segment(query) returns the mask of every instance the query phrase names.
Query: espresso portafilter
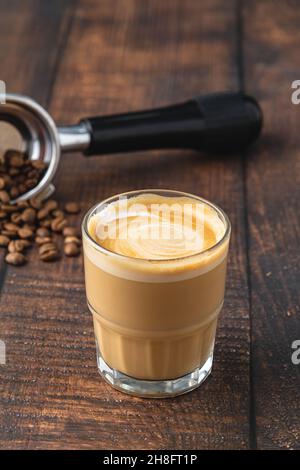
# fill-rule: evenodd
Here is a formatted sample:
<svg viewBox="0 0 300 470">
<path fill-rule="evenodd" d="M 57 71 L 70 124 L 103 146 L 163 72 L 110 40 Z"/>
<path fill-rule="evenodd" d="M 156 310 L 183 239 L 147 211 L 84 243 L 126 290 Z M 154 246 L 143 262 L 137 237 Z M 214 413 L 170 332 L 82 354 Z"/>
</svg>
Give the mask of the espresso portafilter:
<svg viewBox="0 0 300 470">
<path fill-rule="evenodd" d="M 188 148 L 206 152 L 236 153 L 243 150 L 255 141 L 259 135 L 262 125 L 262 112 L 255 99 L 242 93 L 226 92 L 197 97 L 183 103 L 160 108 L 128 113 L 82 119 L 77 125 L 57 126 L 47 111 L 31 98 L 16 94 L 7 94 L 5 102 L 0 105 L 0 120 L 14 127 L 20 136 L 28 159 L 45 161 L 47 168 L 42 178 L 36 186 L 13 201 L 14 202 L 38 196 L 47 197 L 54 189 L 52 181 L 58 167 L 61 154 L 80 150 L 85 156 L 168 148 Z"/>
</svg>

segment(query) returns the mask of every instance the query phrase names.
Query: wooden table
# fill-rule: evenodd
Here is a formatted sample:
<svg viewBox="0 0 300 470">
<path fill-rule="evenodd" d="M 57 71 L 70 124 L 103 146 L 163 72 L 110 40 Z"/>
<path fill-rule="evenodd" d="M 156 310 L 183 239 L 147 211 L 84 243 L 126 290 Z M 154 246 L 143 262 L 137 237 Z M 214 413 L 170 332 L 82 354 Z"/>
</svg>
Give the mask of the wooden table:
<svg viewBox="0 0 300 470">
<path fill-rule="evenodd" d="M 1 449 L 248 449 L 300 448 L 300 366 L 293 365 L 291 343 L 300 338 L 299 323 L 299 191 L 300 106 L 291 104 L 291 81 L 299 79 L 300 13 L 297 2 L 278 0 L 237 1 L 229 0 L 51 0 L 0 0 L 0 78 L 6 82 L 8 91 L 28 94 L 46 106 L 59 123 L 72 123 L 84 116 L 119 112 L 167 104 L 211 91 L 244 89 L 260 100 L 265 116 L 264 131 L 259 143 L 244 155 L 206 156 L 188 151 L 169 151 L 86 158 L 79 154 L 64 156 L 56 179 L 57 197 L 62 203 L 74 199 L 82 203 L 83 211 L 105 197 L 127 190 L 152 187 L 178 189 L 201 195 L 219 204 L 229 214 L 233 228 L 226 301 L 218 331 L 213 375 L 197 391 L 175 399 L 151 400 L 132 398 L 113 390 L 99 376 L 96 366 L 92 319 L 86 307 L 82 261 L 77 259 L 43 265 L 33 253 L 30 264 L 23 268 L 8 267 L 1 261 L 1 308 L 0 339 L 6 342 L 8 364 L 0 366 L 1 382 L 0 437 Z"/>
</svg>

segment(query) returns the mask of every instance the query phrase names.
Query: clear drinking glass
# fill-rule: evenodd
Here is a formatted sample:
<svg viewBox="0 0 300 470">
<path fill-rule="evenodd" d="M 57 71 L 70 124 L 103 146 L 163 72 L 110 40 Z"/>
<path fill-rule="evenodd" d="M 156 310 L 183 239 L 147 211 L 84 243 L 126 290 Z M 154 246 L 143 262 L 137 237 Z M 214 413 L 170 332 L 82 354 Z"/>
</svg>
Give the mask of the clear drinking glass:
<svg viewBox="0 0 300 470">
<path fill-rule="evenodd" d="M 93 316 L 97 355 L 97 363 L 101 376 L 116 389 L 133 395 L 145 397 L 170 397 L 185 393 L 199 386 L 211 372 L 217 322 L 223 304 L 226 272 L 227 257 L 230 234 L 230 222 L 225 213 L 215 205 L 199 197 L 178 191 L 162 190 L 144 190 L 125 193 L 109 198 L 97 204 L 86 213 L 82 226 L 86 290 L 88 306 Z M 212 247 L 190 256 L 176 259 L 150 260 L 121 255 L 104 248 L 91 237 L 88 229 L 91 218 L 110 204 L 121 198 L 130 198 L 149 193 L 174 198 L 174 202 L 183 197 L 187 197 L 202 203 L 216 218 L 223 228 L 222 236 Z"/>
</svg>

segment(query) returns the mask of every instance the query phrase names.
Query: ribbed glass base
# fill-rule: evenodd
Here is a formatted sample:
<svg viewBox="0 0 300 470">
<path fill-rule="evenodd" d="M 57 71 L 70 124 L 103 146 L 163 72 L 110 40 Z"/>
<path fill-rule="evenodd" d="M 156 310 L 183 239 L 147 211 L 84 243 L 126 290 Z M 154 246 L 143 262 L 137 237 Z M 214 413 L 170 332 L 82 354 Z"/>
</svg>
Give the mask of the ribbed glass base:
<svg viewBox="0 0 300 470">
<path fill-rule="evenodd" d="M 143 380 L 134 378 L 126 375 L 112 368 L 105 362 L 97 347 L 97 362 L 99 371 L 102 377 L 111 385 L 116 389 L 122 392 L 140 397 L 151 398 L 163 398 L 172 397 L 186 393 L 198 387 L 209 375 L 211 373 L 213 360 L 213 354 L 211 354 L 205 363 L 201 368 L 197 368 L 190 373 L 178 378 L 169 380 Z"/>
</svg>

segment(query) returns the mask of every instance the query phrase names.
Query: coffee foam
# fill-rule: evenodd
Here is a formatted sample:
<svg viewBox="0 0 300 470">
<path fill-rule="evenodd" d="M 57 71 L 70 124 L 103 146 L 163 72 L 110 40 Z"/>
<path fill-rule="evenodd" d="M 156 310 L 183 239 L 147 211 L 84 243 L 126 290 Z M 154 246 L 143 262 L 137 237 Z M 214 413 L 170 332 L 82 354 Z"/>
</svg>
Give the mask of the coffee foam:
<svg viewBox="0 0 300 470">
<path fill-rule="evenodd" d="M 113 202 L 92 216 L 88 223 L 88 232 L 94 241 L 111 254 L 96 248 L 84 236 L 84 250 L 90 261 L 108 273 L 124 278 L 144 282 L 173 282 L 197 276 L 210 270 L 222 262 L 226 255 L 228 242 L 210 251 L 205 251 L 217 244 L 223 236 L 225 231 L 225 226 L 215 209 L 201 201 L 187 197 L 167 197 L 155 194 L 148 193 L 130 198 L 127 202 L 126 212 L 124 209 L 125 203 L 121 204 L 116 212 L 118 201 Z M 173 209 L 172 215 L 169 220 L 162 220 L 161 214 L 157 213 L 150 217 L 150 208 L 154 204 L 162 204 Z M 164 229 L 173 236 L 167 238 L 160 237 L 154 238 L 146 235 L 154 228 L 154 233 L 162 234 L 159 230 Z M 185 215 L 191 223 L 182 227 L 182 219 L 176 218 L 183 206 Z M 112 227 L 117 221 L 117 229 L 114 233 L 114 237 L 106 235 Z M 107 230 L 104 235 L 104 226 Z"/>
</svg>

